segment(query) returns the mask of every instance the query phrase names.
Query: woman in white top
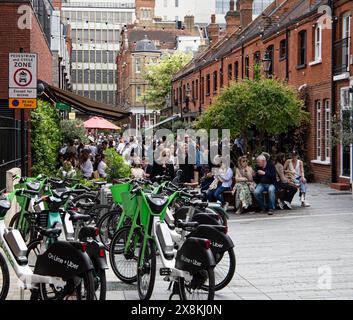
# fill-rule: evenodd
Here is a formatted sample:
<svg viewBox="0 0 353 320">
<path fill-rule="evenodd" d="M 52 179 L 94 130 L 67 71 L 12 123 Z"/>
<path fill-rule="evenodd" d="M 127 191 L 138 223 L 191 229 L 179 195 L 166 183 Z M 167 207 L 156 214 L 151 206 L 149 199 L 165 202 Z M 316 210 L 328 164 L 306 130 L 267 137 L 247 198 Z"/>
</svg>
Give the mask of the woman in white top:
<svg viewBox="0 0 353 320">
<path fill-rule="evenodd" d="M 305 177 L 304 167 L 303 163 L 300 159 L 299 161 L 298 153 L 296 151 L 292 151 L 291 159 L 287 160 L 284 166 L 284 170 L 288 173 L 294 175 L 295 181 L 298 186 L 299 186 L 300 190 L 299 197 L 300 195 L 301 204 L 304 208 L 305 207 L 311 206 L 309 204 L 305 202 L 305 199 L 307 191 L 307 181 Z"/>
<path fill-rule="evenodd" d="M 100 177 L 102 178 L 106 178 L 107 174 L 106 173 L 107 165 L 105 161 L 105 155 L 103 154 L 101 154 L 100 159 L 100 161 L 97 167 L 97 171 L 98 171 Z"/>
<path fill-rule="evenodd" d="M 215 180 L 213 181 L 218 183 L 217 187 L 214 189 L 210 188 L 208 192 L 207 193 L 207 198 L 209 202 L 211 202 L 215 200 L 220 201 L 223 206 L 226 205 L 226 204 L 223 197 L 223 193 L 226 191 L 231 190 L 231 189 L 233 182 L 233 171 L 229 166 L 227 163 L 226 159 L 220 158 L 219 159 L 219 169 L 215 169 L 215 176 L 214 174 Z"/>
<path fill-rule="evenodd" d="M 89 158 L 89 152 L 85 150 L 82 153 L 82 154 L 80 162 L 80 167 L 83 177 L 89 179 L 92 177 L 93 171 L 93 166 L 91 161 Z"/>
</svg>

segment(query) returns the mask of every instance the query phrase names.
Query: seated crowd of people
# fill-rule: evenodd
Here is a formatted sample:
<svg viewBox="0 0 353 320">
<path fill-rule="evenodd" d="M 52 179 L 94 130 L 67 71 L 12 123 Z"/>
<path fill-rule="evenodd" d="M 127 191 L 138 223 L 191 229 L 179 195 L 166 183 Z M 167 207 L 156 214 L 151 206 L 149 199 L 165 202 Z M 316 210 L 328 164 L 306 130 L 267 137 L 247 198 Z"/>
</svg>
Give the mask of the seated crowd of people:
<svg viewBox="0 0 353 320">
<path fill-rule="evenodd" d="M 290 159 L 286 160 L 284 153 L 279 153 L 273 161 L 268 154 L 262 154 L 257 157 L 256 162 L 256 166 L 254 169 L 249 165 L 247 157 L 243 156 L 239 158 L 235 176 L 235 184 L 232 192 L 235 197 L 235 205 L 237 213 L 241 213 L 252 206 L 254 200 L 263 212 L 268 212 L 271 216 L 277 208 L 282 209 L 292 209 L 292 202 L 295 195 L 299 190 L 301 206 L 305 207 L 310 205 L 305 200 L 307 189 L 307 182 L 305 176 L 303 163 L 299 158 L 297 152 L 293 151 Z M 265 195 L 267 201 L 265 202 Z"/>
<path fill-rule="evenodd" d="M 64 177 L 71 177 L 75 175 L 76 170 L 80 170 L 83 177 L 88 178 L 106 178 L 107 167 L 104 154 L 105 149 L 113 148 L 120 154 L 131 167 L 131 176 L 135 178 L 145 178 L 152 179 L 157 176 L 167 176 L 173 180 L 178 172 L 178 183 L 191 187 L 200 188 L 204 195 L 204 201 L 219 202 L 225 207 L 229 207 L 224 197 L 226 192 L 234 197 L 235 209 L 238 214 L 246 212 L 251 208 L 258 207 L 261 211 L 272 215 L 276 209 L 292 209 L 292 202 L 295 195 L 299 190 L 300 201 L 302 206 L 309 206 L 305 199 L 307 191 L 307 182 L 305 177 L 304 166 L 296 151 L 292 152 L 290 160 L 285 158 L 285 154 L 279 153 L 272 159 L 268 153 L 263 153 L 256 158 L 256 166 L 252 167 L 247 156 L 240 156 L 237 163 L 233 168 L 229 157 L 216 156 L 211 162 L 209 158 L 209 153 L 199 141 L 194 141 L 187 136 L 183 139 L 174 143 L 169 143 L 165 136 L 157 141 L 141 144 L 136 137 L 125 138 L 121 137 L 95 138 L 89 136 L 90 144 L 85 146 L 81 143 L 71 141 L 61 150 L 60 161 L 60 174 Z M 147 161 L 152 153 L 158 157 L 152 162 Z M 189 161 L 194 153 L 195 157 L 194 162 Z M 207 165 L 203 165 L 205 158 Z"/>
</svg>

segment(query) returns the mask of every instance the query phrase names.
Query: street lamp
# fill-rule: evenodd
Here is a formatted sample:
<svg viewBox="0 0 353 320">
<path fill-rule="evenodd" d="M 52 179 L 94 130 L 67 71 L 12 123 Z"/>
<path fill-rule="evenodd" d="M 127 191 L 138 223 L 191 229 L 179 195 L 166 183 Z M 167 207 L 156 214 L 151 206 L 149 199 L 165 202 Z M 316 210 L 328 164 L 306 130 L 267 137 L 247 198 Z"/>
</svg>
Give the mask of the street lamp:
<svg viewBox="0 0 353 320">
<path fill-rule="evenodd" d="M 263 59 L 262 59 L 264 70 L 266 74 L 266 77 L 269 78 L 270 74 L 269 75 L 271 67 L 272 63 L 272 59 L 271 61 L 269 53 L 270 52 L 266 51 Z"/>
</svg>

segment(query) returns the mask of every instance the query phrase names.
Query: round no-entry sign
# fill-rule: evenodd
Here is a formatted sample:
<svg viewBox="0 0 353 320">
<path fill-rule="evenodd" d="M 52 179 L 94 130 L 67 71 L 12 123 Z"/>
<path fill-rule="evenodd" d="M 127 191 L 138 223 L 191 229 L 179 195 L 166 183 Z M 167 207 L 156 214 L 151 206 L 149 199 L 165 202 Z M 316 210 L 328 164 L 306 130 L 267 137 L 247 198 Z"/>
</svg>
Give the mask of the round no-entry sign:
<svg viewBox="0 0 353 320">
<path fill-rule="evenodd" d="M 14 74 L 14 81 L 18 86 L 23 87 L 28 86 L 32 81 L 32 74 L 29 69 L 23 68 L 21 68 L 17 70 L 16 71 Z"/>
</svg>

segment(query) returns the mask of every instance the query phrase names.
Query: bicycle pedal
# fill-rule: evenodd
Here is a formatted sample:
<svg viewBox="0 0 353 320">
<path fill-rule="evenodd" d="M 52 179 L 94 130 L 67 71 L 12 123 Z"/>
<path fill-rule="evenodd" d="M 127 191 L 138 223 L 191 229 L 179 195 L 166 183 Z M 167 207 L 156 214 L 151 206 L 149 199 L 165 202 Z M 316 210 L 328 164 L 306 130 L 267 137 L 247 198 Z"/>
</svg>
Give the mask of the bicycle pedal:
<svg viewBox="0 0 353 320">
<path fill-rule="evenodd" d="M 160 268 L 160 275 L 163 276 L 169 276 L 171 273 L 171 269 L 169 268 Z"/>
</svg>

